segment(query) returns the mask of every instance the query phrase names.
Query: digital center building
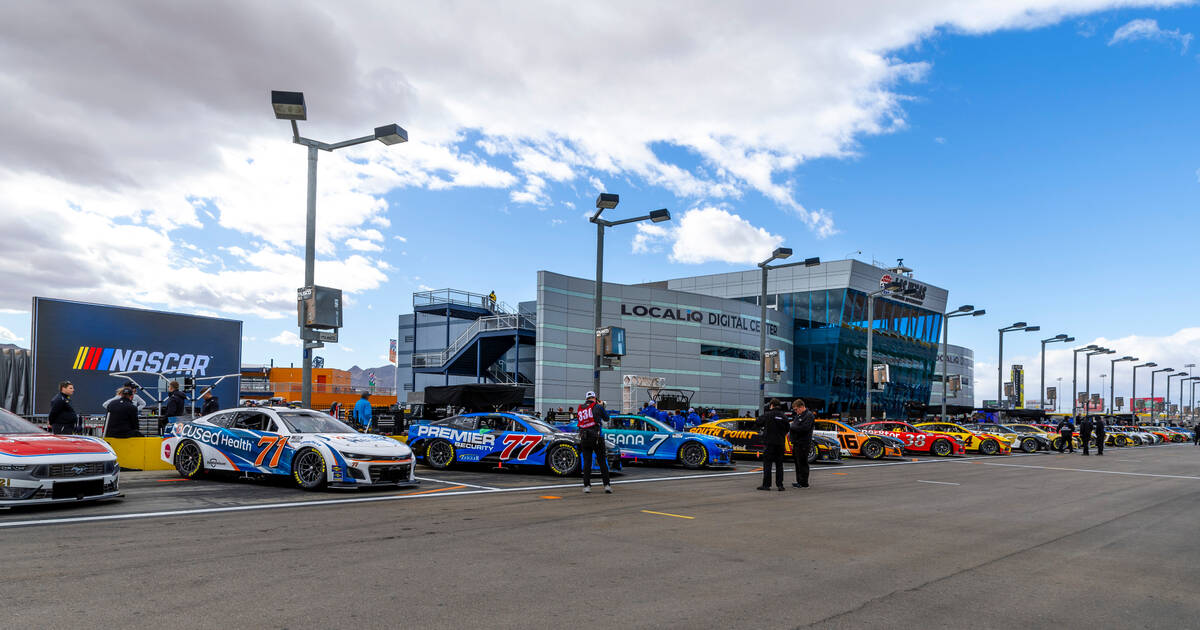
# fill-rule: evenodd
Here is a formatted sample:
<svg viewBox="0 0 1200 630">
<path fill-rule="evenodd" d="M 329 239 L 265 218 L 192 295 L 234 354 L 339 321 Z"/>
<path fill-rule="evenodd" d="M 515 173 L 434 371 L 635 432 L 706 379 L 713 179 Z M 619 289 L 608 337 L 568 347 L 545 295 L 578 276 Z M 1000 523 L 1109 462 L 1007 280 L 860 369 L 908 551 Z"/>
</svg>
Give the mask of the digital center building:
<svg viewBox="0 0 1200 630">
<path fill-rule="evenodd" d="M 767 288 L 768 349 L 782 350 L 786 370 L 766 386 L 766 396 L 787 399 L 801 397 L 821 413 L 856 417 L 864 414 L 869 296 L 874 294 L 873 361 L 889 365 L 890 382 L 872 395 L 873 413 L 897 418 L 929 402 L 948 291 L 854 259 L 812 265 L 783 265 L 770 269 Z M 592 385 L 594 281 L 540 270 L 537 275 L 537 300 L 510 308 L 478 293 L 449 290 L 414 293 L 413 313 L 399 315 L 397 385 L 400 401 L 417 401 L 426 386 L 483 382 L 517 383 L 527 388 L 529 405 L 540 411 L 578 405 Z M 669 388 L 691 391 L 693 407 L 745 412 L 758 406 L 761 270 L 752 270 L 629 285 L 604 283 L 601 325 L 626 329 L 626 353 L 617 367 L 601 371 L 599 396 L 616 409 L 622 398 L 622 376 L 661 377 Z M 897 279 L 906 290 L 882 296 L 881 283 Z"/>
</svg>

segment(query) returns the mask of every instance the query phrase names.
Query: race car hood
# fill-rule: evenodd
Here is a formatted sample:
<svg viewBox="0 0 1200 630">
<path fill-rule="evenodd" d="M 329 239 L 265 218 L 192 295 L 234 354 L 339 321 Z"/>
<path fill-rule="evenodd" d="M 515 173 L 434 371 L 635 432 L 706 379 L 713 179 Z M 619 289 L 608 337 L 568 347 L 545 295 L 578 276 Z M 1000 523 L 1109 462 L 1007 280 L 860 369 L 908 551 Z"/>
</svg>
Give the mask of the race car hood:
<svg viewBox="0 0 1200 630">
<path fill-rule="evenodd" d="M 113 452 L 104 442 L 83 437 L 50 435 L 45 435 L 6 435 L 0 436 L 0 455 L 21 456 L 65 455 L 76 454 L 108 454 Z"/>
<path fill-rule="evenodd" d="M 411 449 L 405 444 L 389 437 L 369 434 L 327 433 L 311 433 L 298 436 L 323 441 L 339 452 L 348 452 L 367 455 L 406 456 L 411 454 Z"/>
</svg>

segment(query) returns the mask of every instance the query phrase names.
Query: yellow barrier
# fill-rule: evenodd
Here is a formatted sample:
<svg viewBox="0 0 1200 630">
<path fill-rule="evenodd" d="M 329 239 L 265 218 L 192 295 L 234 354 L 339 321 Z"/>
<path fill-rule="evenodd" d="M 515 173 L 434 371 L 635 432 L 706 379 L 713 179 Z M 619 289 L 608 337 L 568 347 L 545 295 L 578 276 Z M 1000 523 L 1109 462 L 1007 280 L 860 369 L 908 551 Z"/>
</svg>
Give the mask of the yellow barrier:
<svg viewBox="0 0 1200 630">
<path fill-rule="evenodd" d="M 157 437 L 144 437 L 140 438 L 104 438 L 112 446 L 117 455 L 119 467 L 126 469 L 151 471 L 158 470 L 174 470 L 173 466 L 163 461 L 160 454 L 162 445 L 162 439 Z"/>
</svg>

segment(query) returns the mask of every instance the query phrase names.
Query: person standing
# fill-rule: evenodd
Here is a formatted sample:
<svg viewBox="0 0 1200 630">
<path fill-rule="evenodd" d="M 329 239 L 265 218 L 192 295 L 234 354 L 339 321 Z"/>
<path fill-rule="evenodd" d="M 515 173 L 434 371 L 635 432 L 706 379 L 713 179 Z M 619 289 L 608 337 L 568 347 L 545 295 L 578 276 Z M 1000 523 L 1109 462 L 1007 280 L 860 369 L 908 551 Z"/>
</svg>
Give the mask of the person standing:
<svg viewBox="0 0 1200 630">
<path fill-rule="evenodd" d="M 592 459 L 594 454 L 600 469 L 605 493 L 611 494 L 610 473 L 608 466 L 606 445 L 602 430 L 609 418 L 605 406 L 597 400 L 595 392 L 587 391 L 584 403 L 578 407 L 578 429 L 580 438 L 583 485 L 583 493 L 591 493 L 591 481 Z"/>
<path fill-rule="evenodd" d="M 1095 437 L 1097 454 L 1099 456 L 1103 456 L 1106 437 L 1106 424 L 1104 418 L 1099 416 L 1094 419 L 1093 426 L 1093 433 Z"/>
<path fill-rule="evenodd" d="M 131 401 L 135 404 L 140 414 L 146 406 L 146 401 L 138 394 L 139 386 L 131 380 L 125 383 L 122 387 L 117 389 L 115 396 L 107 400 L 102 404 L 102 408 L 107 409 L 109 404 L 121 398 L 121 391 L 125 388 L 130 388 L 133 392 Z"/>
<path fill-rule="evenodd" d="M 74 385 L 69 381 L 61 381 L 59 385 L 59 393 L 51 400 L 48 418 L 51 430 L 55 434 L 73 434 L 79 417 L 69 401 L 75 390 Z"/>
<path fill-rule="evenodd" d="M 696 412 L 694 408 L 689 408 L 687 416 L 685 422 L 685 426 L 689 428 L 697 426 L 702 423 L 700 415 Z"/>
<path fill-rule="evenodd" d="M 1089 456 L 1089 444 L 1092 437 L 1093 423 L 1092 416 L 1088 415 L 1081 418 L 1079 424 L 1079 428 L 1082 447 L 1082 456 Z"/>
<path fill-rule="evenodd" d="M 359 399 L 355 404 L 353 411 L 354 420 L 359 424 L 363 432 L 369 432 L 372 420 L 372 411 L 369 399 L 369 392 L 364 391 Z"/>
<path fill-rule="evenodd" d="M 789 420 L 776 399 L 771 399 L 764 414 L 758 417 L 756 425 L 764 437 L 765 447 L 763 458 L 763 483 L 756 489 L 766 491 L 770 490 L 772 467 L 775 471 L 775 481 L 778 492 L 786 490 L 783 484 L 784 477 L 783 464 L 785 444 L 789 429 Z"/>
<path fill-rule="evenodd" d="M 1074 427 L 1070 416 L 1066 416 L 1058 423 L 1057 428 L 1061 439 L 1060 446 L 1058 450 L 1060 454 L 1069 448 L 1069 453 L 1074 453 L 1073 437 Z"/>
<path fill-rule="evenodd" d="M 494 311 L 496 308 L 497 296 L 494 290 L 489 293 L 488 297 L 490 304 L 490 309 Z"/>
<path fill-rule="evenodd" d="M 123 438 L 144 437 L 140 430 L 138 408 L 133 401 L 134 393 L 132 388 L 126 387 L 121 390 L 116 400 L 110 402 L 106 407 L 108 414 L 104 438 Z"/>
<path fill-rule="evenodd" d="M 207 388 L 202 395 L 203 402 L 201 411 L 201 415 L 205 416 L 209 414 L 214 413 L 220 410 L 219 399 L 212 394 L 212 388 Z"/>
<path fill-rule="evenodd" d="M 806 408 L 805 400 L 798 398 L 792 402 L 792 417 L 789 429 L 789 440 L 791 444 L 795 468 L 796 480 L 792 487 L 803 488 L 809 487 L 809 468 L 808 455 L 810 450 L 815 420 L 814 414 Z"/>
</svg>

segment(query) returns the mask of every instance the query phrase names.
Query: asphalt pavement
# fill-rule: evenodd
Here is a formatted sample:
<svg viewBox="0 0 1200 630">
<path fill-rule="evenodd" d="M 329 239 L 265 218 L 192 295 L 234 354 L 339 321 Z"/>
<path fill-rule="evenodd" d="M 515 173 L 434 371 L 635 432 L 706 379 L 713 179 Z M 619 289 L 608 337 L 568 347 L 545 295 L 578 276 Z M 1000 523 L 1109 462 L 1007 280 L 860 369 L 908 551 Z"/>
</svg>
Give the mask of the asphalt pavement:
<svg viewBox="0 0 1200 630">
<path fill-rule="evenodd" d="M 1110 449 L 1105 457 L 1040 455 L 871 463 L 853 459 L 843 465 L 814 467 L 811 489 L 760 492 L 753 462 L 729 471 L 698 472 L 659 467 L 632 467 L 616 481 L 614 495 L 580 493 L 579 483 L 529 471 L 420 471 L 421 487 L 401 490 L 303 493 L 281 483 L 175 480 L 172 474 L 134 473 L 123 476 L 124 501 L 0 513 L 0 551 L 7 562 L 0 589 L 6 596 L 5 627 L 243 628 L 354 627 L 573 627 L 1066 628 L 1196 627 L 1200 611 L 1194 592 L 1200 576 L 1191 546 L 1200 520 L 1200 450 L 1189 445 Z"/>
</svg>

